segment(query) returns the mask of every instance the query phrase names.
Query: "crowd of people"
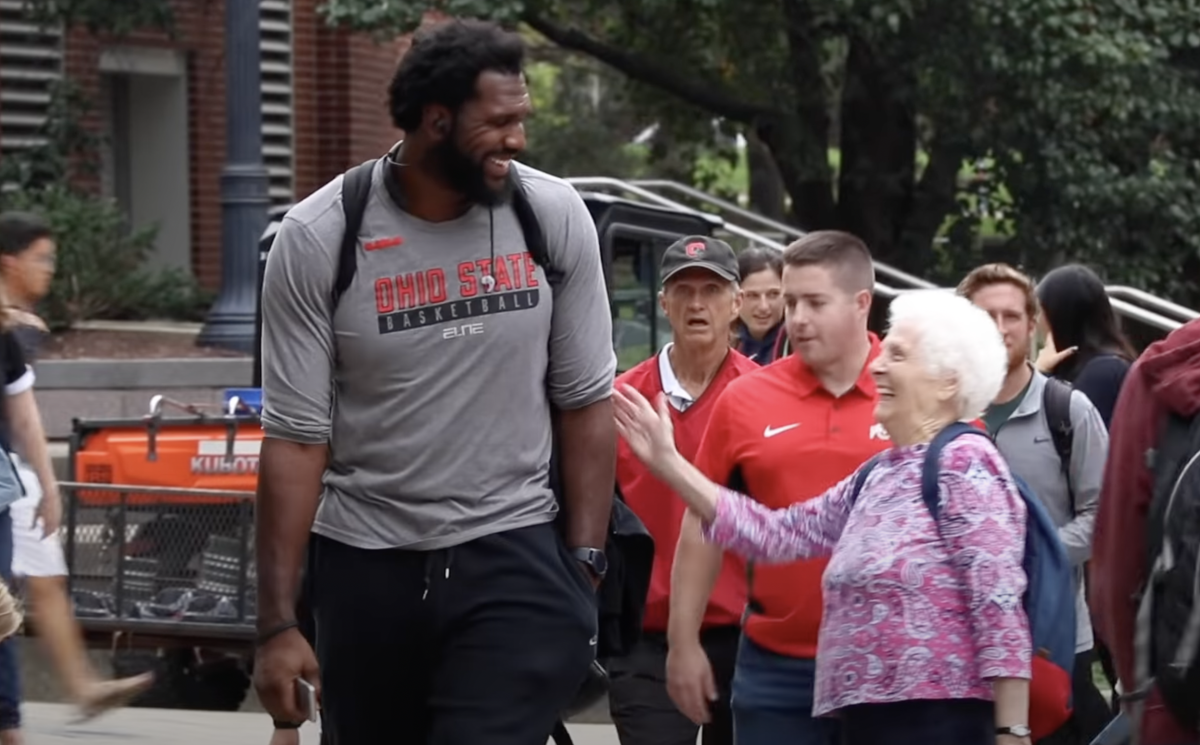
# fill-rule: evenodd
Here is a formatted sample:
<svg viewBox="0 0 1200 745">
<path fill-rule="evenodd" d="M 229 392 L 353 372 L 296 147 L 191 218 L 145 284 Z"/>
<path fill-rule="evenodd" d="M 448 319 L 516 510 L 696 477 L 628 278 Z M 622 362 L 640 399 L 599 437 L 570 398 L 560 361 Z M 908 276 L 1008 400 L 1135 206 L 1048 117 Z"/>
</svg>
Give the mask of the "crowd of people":
<svg viewBox="0 0 1200 745">
<path fill-rule="evenodd" d="M 255 688 L 275 724 L 274 745 L 292 745 L 317 702 L 324 741 L 341 745 L 404 741 L 444 745 L 543 745 L 590 676 L 606 675 L 609 708 L 622 745 L 849 745 L 1090 743 L 1120 716 L 1131 717 L 1144 745 L 1198 744 L 1200 614 L 1192 609 L 1199 535 L 1200 371 L 1200 321 L 1187 324 L 1138 354 L 1123 334 L 1100 277 L 1082 265 L 1061 266 L 1037 280 L 1004 263 L 976 267 L 955 289 L 906 292 L 890 300 L 887 334 L 869 330 L 876 285 L 870 247 L 844 231 L 813 231 L 783 249 L 735 249 L 712 236 L 686 236 L 661 251 L 659 301 L 673 340 L 649 359 L 618 375 L 598 235 L 583 200 L 567 182 L 518 162 L 529 108 L 522 39 L 486 22 L 448 21 L 417 33 L 389 88 L 390 114 L 406 138 L 383 157 L 326 185 L 287 212 L 270 251 L 262 292 L 263 432 L 256 520 L 258 595 Z M 88 716 L 129 701 L 150 679 L 104 681 L 88 666 L 67 593 L 58 530 L 61 507 L 33 394 L 30 361 L 46 328 L 32 312 L 54 272 L 53 232 L 31 214 L 0 215 L 0 363 L 6 396 L 0 423 L 0 564 L 0 638 L 14 633 L 23 614 L 8 588 L 22 587 L 63 683 Z M 615 499 L 634 513 L 655 543 L 636 634 L 622 653 L 596 660 L 608 632 L 596 591 L 633 576 L 609 540 Z M 0 745 L 21 743 L 16 667 L 10 641 L 0 643 Z"/>
<path fill-rule="evenodd" d="M 868 328 L 876 287 L 870 248 L 852 234 L 811 232 L 784 249 L 734 249 L 710 236 L 685 236 L 661 252 L 659 301 L 673 340 L 651 358 L 616 376 L 598 237 L 580 197 L 566 182 L 517 162 L 529 108 L 520 38 L 487 23 L 450 20 L 417 33 L 390 86 L 391 112 L 406 139 L 366 169 L 362 221 L 346 206 L 360 197 L 348 172 L 301 203 L 284 219 L 269 258 L 263 292 L 264 428 L 257 529 L 260 610 L 256 687 L 277 728 L 275 744 L 291 743 L 309 711 L 294 686 L 301 677 L 318 691 L 323 738 L 347 745 L 404 738 L 436 745 L 541 745 L 590 675 L 612 618 L 595 595 L 636 575 L 605 536 L 615 499 L 634 512 L 655 542 L 639 628 L 627 648 L 604 659 L 610 712 L 623 745 L 988 743 L 1089 743 L 1127 713 L 1149 745 L 1196 744 L 1194 654 L 1200 643 L 1200 613 L 1190 613 L 1200 484 L 1190 482 L 1189 426 L 1200 407 L 1200 322 L 1189 323 L 1138 355 L 1126 339 L 1099 276 L 1083 265 L 1062 266 L 1036 281 L 1015 267 L 992 263 L 969 272 L 956 289 L 907 292 L 891 300 L 889 332 L 882 339 Z M 1161 522 L 1162 492 L 1190 523 Z M 392 283 L 429 290 L 394 295 Z M 469 319 L 471 333 L 444 333 Z"/>
</svg>

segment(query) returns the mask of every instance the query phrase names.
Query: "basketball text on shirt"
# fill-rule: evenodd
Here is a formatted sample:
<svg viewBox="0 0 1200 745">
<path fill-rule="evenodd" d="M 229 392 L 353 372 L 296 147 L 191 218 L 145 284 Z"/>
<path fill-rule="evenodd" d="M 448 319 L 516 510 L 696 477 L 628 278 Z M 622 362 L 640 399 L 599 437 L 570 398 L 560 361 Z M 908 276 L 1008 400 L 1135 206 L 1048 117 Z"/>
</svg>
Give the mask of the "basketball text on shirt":
<svg viewBox="0 0 1200 745">
<path fill-rule="evenodd" d="M 495 263 L 488 257 L 457 264 L 457 282 L 451 287 L 444 270 L 437 268 L 376 278 L 374 287 L 379 333 L 385 334 L 500 313 L 529 309 L 537 306 L 540 299 L 537 266 L 527 251 L 497 256 Z M 481 324 L 455 324 L 443 338 L 452 338 L 483 333 Z M 483 277 L 492 277 L 496 283 L 490 292 L 483 290 Z M 457 298 L 450 300 L 451 291 Z"/>
</svg>

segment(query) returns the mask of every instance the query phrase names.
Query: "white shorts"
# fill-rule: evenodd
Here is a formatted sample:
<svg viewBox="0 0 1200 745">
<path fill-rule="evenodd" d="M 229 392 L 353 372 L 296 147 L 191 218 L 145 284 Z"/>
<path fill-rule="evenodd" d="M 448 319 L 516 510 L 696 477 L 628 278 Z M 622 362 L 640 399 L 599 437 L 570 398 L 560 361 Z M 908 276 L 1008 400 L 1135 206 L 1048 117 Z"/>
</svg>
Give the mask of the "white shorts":
<svg viewBox="0 0 1200 745">
<path fill-rule="evenodd" d="M 10 505 L 13 536 L 13 553 L 12 572 L 15 577 L 45 577 L 66 576 L 68 572 L 64 555 L 60 531 L 48 537 L 43 537 L 43 531 L 39 520 L 38 525 L 34 525 L 36 511 L 42 497 L 42 489 L 35 472 L 14 455 L 13 459 L 26 494 Z"/>
</svg>

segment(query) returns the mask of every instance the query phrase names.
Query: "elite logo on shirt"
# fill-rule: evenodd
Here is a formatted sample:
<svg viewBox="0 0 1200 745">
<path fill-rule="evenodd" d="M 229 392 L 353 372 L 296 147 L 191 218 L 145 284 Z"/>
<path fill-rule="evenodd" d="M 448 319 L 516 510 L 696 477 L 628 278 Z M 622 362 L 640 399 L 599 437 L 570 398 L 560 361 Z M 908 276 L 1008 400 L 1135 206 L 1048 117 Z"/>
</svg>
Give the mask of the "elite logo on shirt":
<svg viewBox="0 0 1200 745">
<path fill-rule="evenodd" d="M 449 279 L 441 267 L 375 279 L 374 287 L 379 333 L 386 334 L 490 315 L 534 308 L 540 301 L 540 284 L 532 256 L 526 251 L 496 256 L 494 263 L 489 257 L 457 264 L 455 279 Z M 485 286 L 484 277 L 490 277 L 495 281 L 489 292 Z M 475 331 L 468 334 L 453 334 L 446 339 L 480 332 Z"/>
<path fill-rule="evenodd" d="M 398 236 L 376 239 L 365 243 L 363 247 L 365 251 L 374 251 L 401 246 L 405 240 L 402 237 Z"/>
</svg>

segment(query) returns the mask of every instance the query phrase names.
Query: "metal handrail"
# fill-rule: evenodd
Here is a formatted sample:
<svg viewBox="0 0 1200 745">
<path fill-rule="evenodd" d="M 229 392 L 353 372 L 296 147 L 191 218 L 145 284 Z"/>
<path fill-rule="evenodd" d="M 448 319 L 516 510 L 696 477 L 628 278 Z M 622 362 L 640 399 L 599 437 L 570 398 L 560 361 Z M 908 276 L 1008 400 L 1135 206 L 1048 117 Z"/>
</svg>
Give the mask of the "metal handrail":
<svg viewBox="0 0 1200 745">
<path fill-rule="evenodd" d="M 681 211 L 712 217 L 712 216 L 622 180 L 609 177 L 574 177 L 565 179 L 577 188 L 606 188 L 624 191 L 636 195 L 653 203 Z M 735 235 L 748 239 L 754 243 L 782 250 L 786 247 L 778 242 L 735 224 L 724 221 L 722 228 Z"/>
<path fill-rule="evenodd" d="M 669 190 L 714 207 L 729 214 L 793 238 L 805 235 L 801 229 L 769 218 L 688 185 L 661 179 L 645 179 L 626 181 L 610 177 L 577 177 L 566 179 L 576 187 L 606 189 L 633 195 L 656 205 L 707 216 L 711 215 L 666 197 L 653 190 Z M 1114 311 L 1123 317 L 1137 321 L 1157 330 L 1169 333 L 1189 321 L 1200 318 L 1200 313 L 1136 288 L 1116 285 L 1105 287 Z M 920 289 L 946 289 L 924 279 L 876 261 L 876 271 L 887 279 L 907 286 L 898 288 L 878 281 L 875 286 L 876 293 L 892 299 L 902 292 Z M 758 244 L 783 249 L 783 245 L 765 236 L 743 227 L 722 217 L 724 230 Z"/>
<path fill-rule="evenodd" d="M 1107 292 L 1111 300 L 1115 302 L 1123 300 L 1156 310 L 1160 313 L 1169 316 L 1173 315 L 1183 323 L 1200 318 L 1200 312 L 1185 307 L 1136 288 L 1119 285 L 1106 286 Z"/>
<path fill-rule="evenodd" d="M 628 181 L 627 186 L 638 188 L 643 191 L 647 189 L 662 189 L 676 191 L 692 199 L 709 204 L 746 220 L 752 221 L 772 230 L 783 233 L 791 238 L 799 238 L 806 232 L 794 226 L 771 219 L 746 209 L 726 200 L 716 197 L 690 186 L 669 180 L 651 179 Z M 914 289 L 937 289 L 935 284 L 886 264 L 874 261 L 876 272 L 897 283 L 909 286 Z M 726 220 L 726 229 L 730 227 L 730 223 Z M 768 240 L 764 236 L 760 236 L 760 240 Z"/>
<path fill-rule="evenodd" d="M 673 181 L 660 179 L 637 179 L 628 182 L 633 185 L 649 189 L 662 189 L 676 191 L 690 198 L 711 204 L 740 217 L 760 224 L 772 230 L 777 231 L 794 238 L 800 237 L 805 233 L 797 227 L 772 219 L 723 199 L 706 193 L 691 186 Z"/>
<path fill-rule="evenodd" d="M 85 482 L 61 481 L 56 483 L 61 489 L 72 490 L 102 490 L 106 491 L 135 493 L 141 495 L 186 496 L 192 497 L 199 496 L 226 497 L 232 498 L 251 499 L 257 495 L 252 491 L 216 489 L 189 488 Z"/>
<path fill-rule="evenodd" d="M 1139 321 L 1151 327 L 1168 333 L 1181 327 L 1185 322 L 1171 319 L 1154 312 L 1116 298 L 1110 298 L 1110 302 L 1115 312 L 1119 315 Z"/>
</svg>

